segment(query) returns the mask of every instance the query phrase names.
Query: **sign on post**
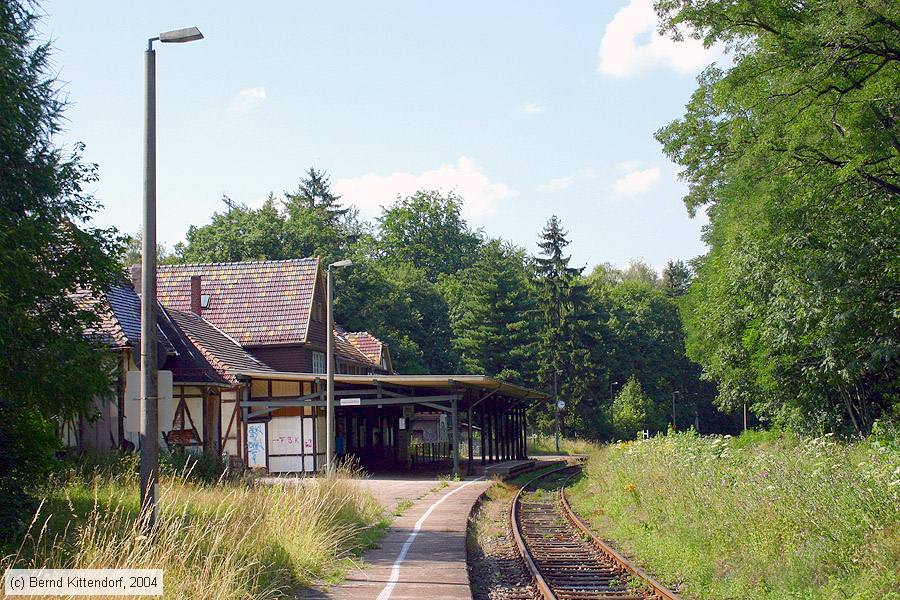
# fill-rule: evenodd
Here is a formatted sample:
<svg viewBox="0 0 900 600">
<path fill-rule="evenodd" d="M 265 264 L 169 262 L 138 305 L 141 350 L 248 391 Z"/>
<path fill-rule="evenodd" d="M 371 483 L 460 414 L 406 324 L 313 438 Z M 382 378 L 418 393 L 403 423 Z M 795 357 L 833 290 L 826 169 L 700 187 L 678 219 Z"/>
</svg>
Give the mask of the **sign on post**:
<svg viewBox="0 0 900 600">
<path fill-rule="evenodd" d="M 141 397 L 141 371 L 128 371 L 126 375 L 125 412 L 125 425 L 126 433 L 143 433 L 143 405 Z M 173 397 L 173 379 L 172 372 L 167 370 L 159 370 L 158 375 L 158 402 L 160 418 L 159 422 L 160 430 L 166 430 L 163 416 L 173 411 L 167 410 L 174 404 Z M 134 439 L 135 444 L 137 447 L 137 439 Z M 171 427 L 171 421 L 167 426 Z"/>
</svg>

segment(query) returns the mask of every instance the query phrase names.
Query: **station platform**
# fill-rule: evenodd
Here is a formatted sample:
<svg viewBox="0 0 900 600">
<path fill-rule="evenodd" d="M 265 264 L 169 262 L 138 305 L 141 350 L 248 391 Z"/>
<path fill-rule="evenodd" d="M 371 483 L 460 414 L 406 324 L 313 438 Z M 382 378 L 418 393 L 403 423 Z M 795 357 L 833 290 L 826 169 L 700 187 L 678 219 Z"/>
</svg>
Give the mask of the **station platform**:
<svg viewBox="0 0 900 600">
<path fill-rule="evenodd" d="M 364 484 L 383 505 L 395 507 L 405 499 L 413 504 L 396 518 L 377 548 L 369 551 L 362 558 L 362 567 L 351 572 L 341 584 L 310 590 L 303 597 L 308 598 L 342 600 L 372 599 L 383 600 L 433 599 L 468 600 L 471 596 L 466 560 L 466 534 L 468 517 L 477 499 L 491 485 L 494 476 L 503 477 L 536 466 L 534 460 L 497 463 L 476 469 L 472 476 L 459 481 L 449 481 L 444 485 L 434 479 L 417 481 L 377 477 L 365 480 Z M 421 493 L 425 485 L 432 486 L 426 493 Z"/>
<path fill-rule="evenodd" d="M 421 599 L 445 599 L 462 600 L 471 598 L 466 561 L 466 531 L 468 515 L 477 499 L 493 482 L 482 477 L 455 482 L 431 491 L 417 500 L 401 516 L 397 517 L 377 548 L 369 551 L 363 557 L 363 567 L 348 574 L 344 582 L 327 588 L 311 590 L 303 597 L 310 598 L 345 600 L 370 599 L 384 600 Z"/>
</svg>

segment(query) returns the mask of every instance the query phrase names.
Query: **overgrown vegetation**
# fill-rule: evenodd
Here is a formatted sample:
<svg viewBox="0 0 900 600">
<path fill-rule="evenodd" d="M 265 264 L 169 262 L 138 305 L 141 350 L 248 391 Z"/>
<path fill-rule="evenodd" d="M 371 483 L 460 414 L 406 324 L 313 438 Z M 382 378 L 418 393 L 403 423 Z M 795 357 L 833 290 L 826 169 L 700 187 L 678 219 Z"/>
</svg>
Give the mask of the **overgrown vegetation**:
<svg viewBox="0 0 900 600">
<path fill-rule="evenodd" d="M 62 125 L 64 102 L 54 77 L 49 45 L 37 40 L 31 2 L 8 0 L 0 3 L 0 349 L 0 540 L 21 529 L 23 516 L 36 505 L 29 489 L 53 467 L 53 452 L 58 444 L 55 424 L 84 410 L 93 395 L 107 391 L 111 382 L 110 354 L 87 335 L 102 317 L 92 310 L 89 289 L 102 290 L 117 272 L 114 257 L 120 242 L 114 231 L 91 227 L 89 221 L 100 205 L 86 190 L 96 179 L 96 166 L 83 163 L 80 146 L 67 149 L 56 146 L 54 137 Z"/>
<path fill-rule="evenodd" d="M 574 508 L 600 535 L 636 557 L 655 575 L 670 584 L 677 584 L 686 598 L 731 599 L 839 599 L 900 598 L 900 445 L 895 433 L 847 444 L 828 436 L 813 438 L 751 431 L 737 438 L 683 433 L 603 447 L 590 456 L 584 476 L 568 493 Z"/>
<path fill-rule="evenodd" d="M 247 599 L 292 597 L 292 592 L 318 578 L 337 579 L 353 557 L 379 537 L 387 523 L 379 505 L 348 478 L 354 474 L 344 469 L 334 477 L 305 479 L 301 485 L 260 486 L 245 482 L 195 483 L 187 471 L 163 478 L 158 528 L 150 538 L 143 536 L 140 524 L 138 482 L 133 460 L 111 461 L 90 473 L 71 469 L 47 487 L 47 494 L 20 546 L 0 561 L 0 567 L 85 568 L 161 568 L 165 570 L 165 598 L 236 598 Z"/>
<path fill-rule="evenodd" d="M 546 455 L 578 455 L 587 454 L 597 448 L 597 444 L 587 440 L 581 439 L 561 437 L 560 442 L 560 451 L 556 452 L 555 440 L 555 436 L 549 435 L 534 434 L 528 437 L 528 453 L 535 456 Z"/>
<path fill-rule="evenodd" d="M 640 383 L 650 406 L 638 428 L 661 432 L 671 420 L 671 393 L 681 394 L 675 418 L 680 427 L 687 427 L 698 413 L 706 431 L 729 431 L 735 423 L 714 409 L 715 386 L 700 380 L 700 368 L 686 358 L 678 302 L 690 282 L 690 270 L 681 262 L 670 262 L 661 278 L 647 265 L 636 261 L 623 270 L 602 264 L 585 276 L 583 268 L 571 266 L 566 250 L 570 242 L 561 222 L 553 216 L 539 236 L 541 252 L 535 258 L 521 248 L 471 229 L 461 215 L 462 197 L 425 190 L 386 204 L 375 223 L 360 222 L 353 211 L 343 213 L 323 174 L 312 169 L 301 181 L 300 188 L 317 192 L 274 197 L 257 210 L 228 201 L 224 212 L 214 214 L 210 224 L 189 229 L 186 243 L 166 260 L 201 261 L 287 259 L 319 254 L 325 263 L 350 255 L 355 265 L 338 276 L 335 308 L 337 321 L 350 330 L 368 329 L 390 345 L 395 369 L 404 373 L 474 373 L 490 375 L 551 393 L 555 390 L 569 404 L 565 420 L 567 432 L 597 439 L 612 439 L 618 435 L 609 411 L 614 397 L 631 377 Z M 532 424 L 544 431 L 551 430 L 555 418 L 547 404 L 531 412 Z"/>
<path fill-rule="evenodd" d="M 684 306 L 689 354 L 719 386 L 719 405 L 734 409 L 748 402 L 754 412 L 780 425 L 813 434 L 843 430 L 865 435 L 877 419 L 895 418 L 900 410 L 900 285 L 900 58 L 900 4 L 891 1 L 821 0 L 790 2 L 779 0 L 659 0 L 656 4 L 664 29 L 675 36 L 687 29 L 709 44 L 724 44 L 731 52 L 729 68 L 711 67 L 704 72 L 683 116 L 656 134 L 669 157 L 683 167 L 681 174 L 690 186 L 684 202 L 691 214 L 705 209 L 711 220 L 704 237 L 711 250 L 694 264 L 697 273 Z"/>
</svg>

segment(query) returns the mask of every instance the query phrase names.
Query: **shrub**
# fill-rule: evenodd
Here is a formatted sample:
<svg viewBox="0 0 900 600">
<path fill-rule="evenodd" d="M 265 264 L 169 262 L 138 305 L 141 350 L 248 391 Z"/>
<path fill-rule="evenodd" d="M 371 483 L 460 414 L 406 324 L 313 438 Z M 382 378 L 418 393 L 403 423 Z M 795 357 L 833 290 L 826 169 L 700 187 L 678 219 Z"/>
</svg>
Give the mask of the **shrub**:
<svg viewBox="0 0 900 600">
<path fill-rule="evenodd" d="M 649 427 L 649 421 L 654 409 L 652 400 L 644 394 L 641 384 L 632 375 L 614 399 L 612 410 L 612 422 L 620 439 L 635 439 L 638 432 Z"/>
</svg>

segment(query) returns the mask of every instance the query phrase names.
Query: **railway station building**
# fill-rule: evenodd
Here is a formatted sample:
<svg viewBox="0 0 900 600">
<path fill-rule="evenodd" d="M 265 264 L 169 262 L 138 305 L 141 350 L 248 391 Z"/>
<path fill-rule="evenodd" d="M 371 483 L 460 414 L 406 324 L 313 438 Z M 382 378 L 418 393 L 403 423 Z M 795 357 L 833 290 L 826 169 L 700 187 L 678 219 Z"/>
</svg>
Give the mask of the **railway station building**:
<svg viewBox="0 0 900 600">
<path fill-rule="evenodd" d="M 325 390 L 326 315 L 324 278 L 318 258 L 292 260 L 168 265 L 160 266 L 157 287 L 161 389 L 172 389 L 170 396 L 160 393 L 160 442 L 163 448 L 221 453 L 237 466 L 277 473 L 312 473 L 324 468 L 326 443 Z M 457 473 L 480 463 L 526 458 L 526 408 L 548 398 L 541 393 L 482 375 L 401 375 L 394 371 L 388 346 L 368 332 L 350 332 L 335 326 L 335 449 L 338 460 L 354 460 L 368 470 L 404 470 L 438 463 L 453 467 Z M 63 435 L 70 445 L 89 448 L 135 447 L 138 443 L 139 418 L 140 274 L 136 269 L 131 278 L 107 290 L 93 308 L 102 315 L 101 337 L 117 355 L 119 378 L 109 398 L 97 399 L 95 415 L 64 424 Z M 163 378 L 171 376 L 169 388 Z"/>
</svg>

